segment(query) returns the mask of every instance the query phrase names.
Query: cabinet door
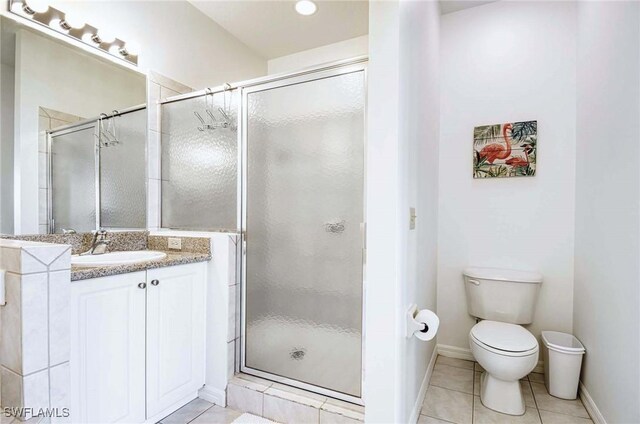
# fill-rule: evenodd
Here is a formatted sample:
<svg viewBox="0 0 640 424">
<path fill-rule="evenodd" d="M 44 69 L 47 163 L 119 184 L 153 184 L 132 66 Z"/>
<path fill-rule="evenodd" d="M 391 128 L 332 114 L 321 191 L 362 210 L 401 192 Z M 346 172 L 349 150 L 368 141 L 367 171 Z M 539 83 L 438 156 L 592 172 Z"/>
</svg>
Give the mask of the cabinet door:
<svg viewBox="0 0 640 424">
<path fill-rule="evenodd" d="M 77 423 L 137 423 L 145 421 L 145 289 L 138 286 L 145 284 L 146 272 L 134 273 L 73 282 L 71 288 L 71 362 L 72 422 Z"/>
<path fill-rule="evenodd" d="M 179 406 L 186 398 L 193 397 L 204 384 L 205 354 L 205 263 L 192 264 L 149 270 L 147 274 L 147 419 L 162 418 L 162 414 L 169 412 Z"/>
</svg>

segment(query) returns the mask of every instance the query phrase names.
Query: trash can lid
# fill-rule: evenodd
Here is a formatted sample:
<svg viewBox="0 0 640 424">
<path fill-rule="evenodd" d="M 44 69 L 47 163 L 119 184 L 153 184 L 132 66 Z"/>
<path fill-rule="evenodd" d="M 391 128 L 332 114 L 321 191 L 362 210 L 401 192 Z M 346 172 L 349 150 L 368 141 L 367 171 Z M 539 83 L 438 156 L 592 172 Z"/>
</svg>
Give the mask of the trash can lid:
<svg viewBox="0 0 640 424">
<path fill-rule="evenodd" d="M 542 331 L 541 336 L 543 343 L 550 349 L 566 353 L 583 354 L 585 349 L 581 342 L 574 336 L 570 334 L 552 331 Z"/>
</svg>

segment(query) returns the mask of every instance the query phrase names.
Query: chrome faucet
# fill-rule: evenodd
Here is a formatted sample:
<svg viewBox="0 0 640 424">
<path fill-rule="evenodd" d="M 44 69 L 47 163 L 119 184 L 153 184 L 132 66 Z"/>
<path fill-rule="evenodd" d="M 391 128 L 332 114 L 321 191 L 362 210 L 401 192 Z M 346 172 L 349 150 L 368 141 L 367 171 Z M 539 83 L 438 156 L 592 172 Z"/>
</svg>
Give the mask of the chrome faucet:
<svg viewBox="0 0 640 424">
<path fill-rule="evenodd" d="M 110 242 L 107 238 L 107 231 L 103 229 L 95 231 L 91 246 L 89 250 L 80 255 L 97 255 L 107 253 L 107 247 Z"/>
</svg>

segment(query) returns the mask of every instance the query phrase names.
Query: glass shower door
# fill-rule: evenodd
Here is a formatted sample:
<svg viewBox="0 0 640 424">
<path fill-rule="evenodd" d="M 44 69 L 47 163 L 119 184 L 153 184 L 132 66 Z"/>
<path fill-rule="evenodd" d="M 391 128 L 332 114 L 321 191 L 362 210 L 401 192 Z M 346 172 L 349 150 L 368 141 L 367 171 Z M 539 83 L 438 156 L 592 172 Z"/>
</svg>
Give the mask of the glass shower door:
<svg viewBox="0 0 640 424">
<path fill-rule="evenodd" d="M 337 71 L 267 84 L 245 90 L 245 180 L 244 223 L 246 252 L 244 258 L 244 332 L 243 371 L 328 394 L 342 394 L 344 398 L 361 398 L 363 265 L 362 261 L 364 205 L 364 127 L 365 82 L 363 69 Z"/>
</svg>

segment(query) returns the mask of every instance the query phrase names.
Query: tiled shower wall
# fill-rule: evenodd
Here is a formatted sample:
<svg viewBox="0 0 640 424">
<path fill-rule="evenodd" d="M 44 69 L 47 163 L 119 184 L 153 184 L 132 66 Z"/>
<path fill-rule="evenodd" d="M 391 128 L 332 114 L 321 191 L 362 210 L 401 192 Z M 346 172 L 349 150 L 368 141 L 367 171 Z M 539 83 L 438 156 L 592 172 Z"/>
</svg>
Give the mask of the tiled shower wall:
<svg viewBox="0 0 640 424">
<path fill-rule="evenodd" d="M 181 94 L 192 92 L 193 89 L 171 79 L 150 70 L 147 80 L 148 141 L 147 150 L 148 161 L 147 170 L 147 228 L 151 230 L 158 230 L 161 226 L 160 218 L 161 196 L 161 111 L 159 102 L 163 99 Z"/>
<path fill-rule="evenodd" d="M 44 234 L 48 233 L 48 189 L 48 173 L 49 155 L 46 131 L 74 123 L 82 120 L 85 118 L 50 109 L 39 107 L 39 120 L 38 129 L 39 133 L 38 152 L 38 176 L 39 198 L 38 204 L 39 210 L 39 233 Z"/>
</svg>

